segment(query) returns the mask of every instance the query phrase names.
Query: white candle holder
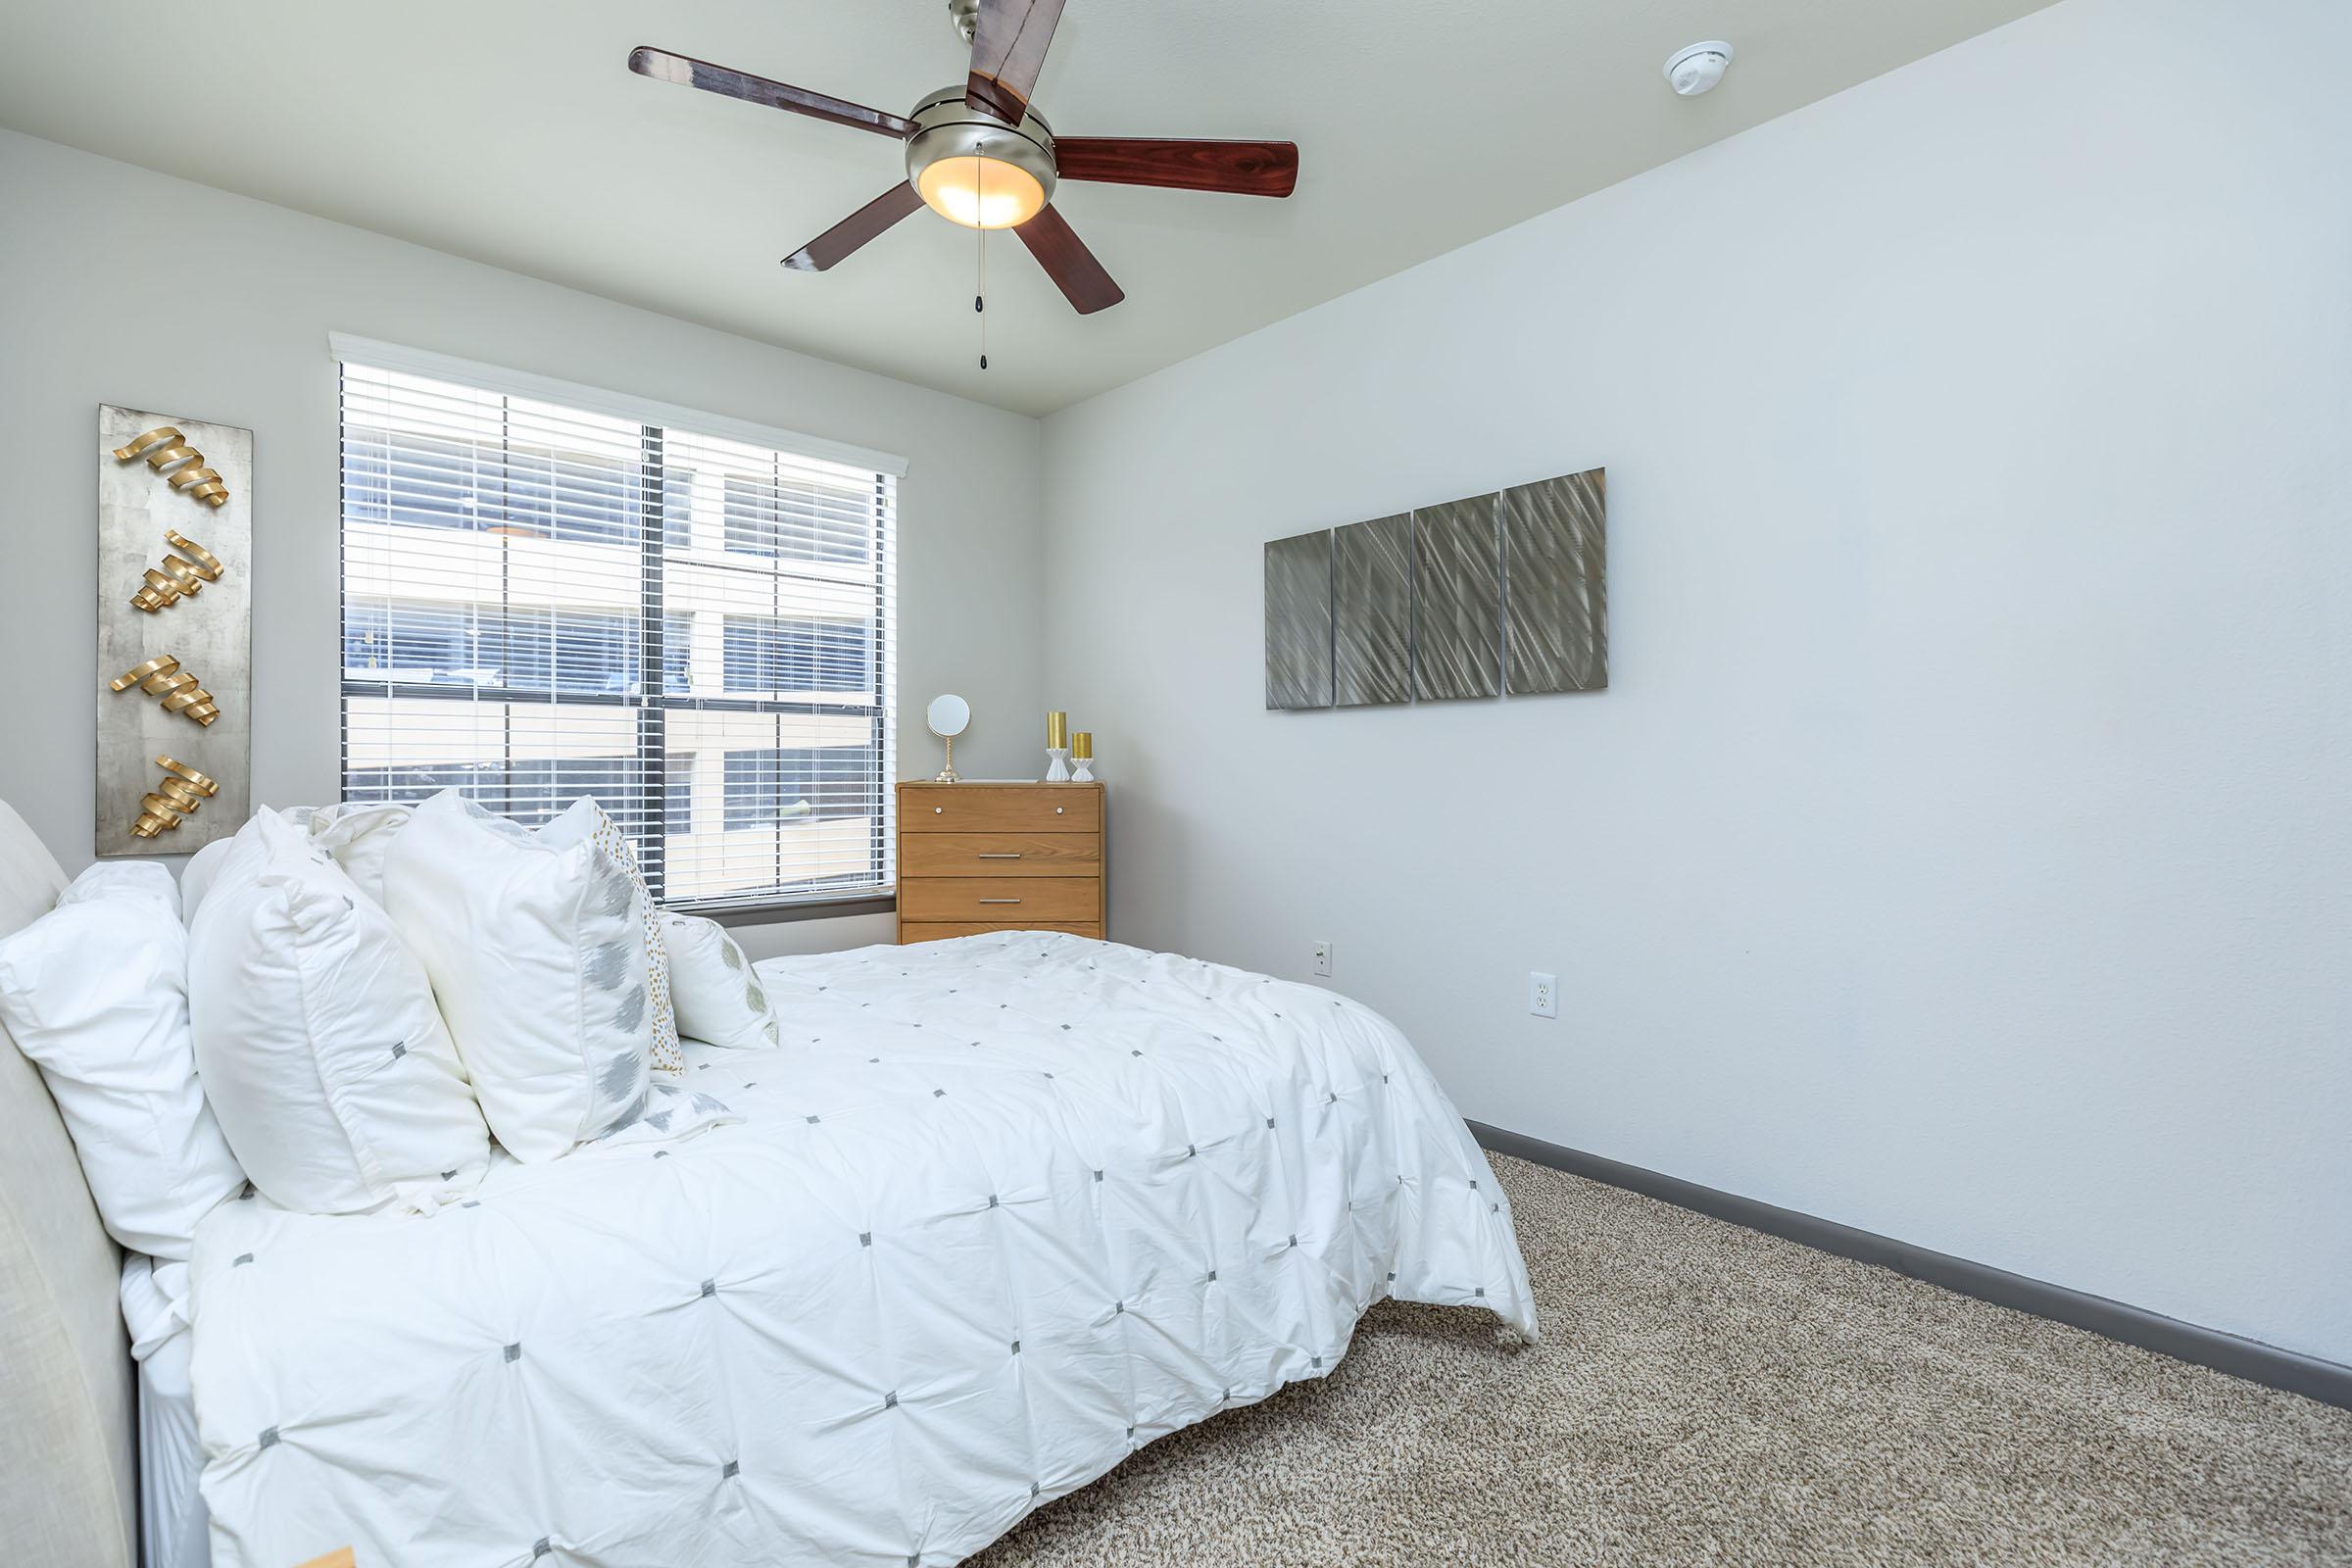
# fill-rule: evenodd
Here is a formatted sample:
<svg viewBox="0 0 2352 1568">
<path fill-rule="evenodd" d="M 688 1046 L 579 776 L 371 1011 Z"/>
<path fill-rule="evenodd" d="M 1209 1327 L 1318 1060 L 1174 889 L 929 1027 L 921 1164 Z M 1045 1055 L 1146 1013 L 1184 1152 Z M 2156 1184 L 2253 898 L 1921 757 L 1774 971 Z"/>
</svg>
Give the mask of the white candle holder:
<svg viewBox="0 0 2352 1568">
<path fill-rule="evenodd" d="M 1045 776 L 1046 782 L 1067 782 L 1071 777 L 1067 764 L 1068 747 L 1048 748 L 1050 764 Z"/>
<path fill-rule="evenodd" d="M 1077 782 L 1095 782 L 1091 769 L 1093 758 L 1073 758 L 1071 780 Z"/>
</svg>

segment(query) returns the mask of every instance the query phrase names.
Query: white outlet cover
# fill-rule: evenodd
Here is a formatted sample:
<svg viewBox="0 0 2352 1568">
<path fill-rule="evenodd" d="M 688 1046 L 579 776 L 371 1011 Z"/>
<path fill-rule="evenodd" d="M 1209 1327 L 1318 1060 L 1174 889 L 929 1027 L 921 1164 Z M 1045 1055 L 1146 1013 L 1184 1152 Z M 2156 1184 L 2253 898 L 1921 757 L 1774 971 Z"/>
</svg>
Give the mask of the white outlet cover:
<svg viewBox="0 0 2352 1568">
<path fill-rule="evenodd" d="M 1320 941 L 1314 944 L 1313 954 L 1314 974 L 1327 978 L 1333 974 L 1333 944 L 1328 941 Z"/>
<path fill-rule="evenodd" d="M 1558 998 L 1556 976 L 1546 972 L 1530 972 L 1529 979 L 1528 1007 L 1531 1014 L 1542 1017 L 1554 1018 L 1558 1017 Z"/>
</svg>

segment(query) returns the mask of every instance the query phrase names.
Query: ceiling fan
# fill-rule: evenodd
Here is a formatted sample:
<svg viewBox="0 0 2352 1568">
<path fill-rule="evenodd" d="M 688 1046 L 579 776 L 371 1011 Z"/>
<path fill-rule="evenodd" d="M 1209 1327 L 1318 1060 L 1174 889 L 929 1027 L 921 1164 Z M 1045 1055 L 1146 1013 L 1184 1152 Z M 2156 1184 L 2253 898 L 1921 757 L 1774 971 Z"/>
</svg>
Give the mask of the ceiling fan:
<svg viewBox="0 0 2352 1568">
<path fill-rule="evenodd" d="M 905 118 L 649 46 L 632 50 L 628 67 L 640 74 L 903 140 L 907 178 L 804 246 L 783 264 L 797 270 L 826 270 L 924 205 L 967 228 L 1013 229 L 1081 315 L 1118 304 L 1125 294 L 1050 202 L 1058 179 L 1089 180 L 1275 197 L 1289 197 L 1297 183 L 1298 150 L 1291 142 L 1057 137 L 1029 102 L 1064 0 L 949 0 L 949 11 L 973 53 L 966 82 L 929 94 Z"/>
</svg>

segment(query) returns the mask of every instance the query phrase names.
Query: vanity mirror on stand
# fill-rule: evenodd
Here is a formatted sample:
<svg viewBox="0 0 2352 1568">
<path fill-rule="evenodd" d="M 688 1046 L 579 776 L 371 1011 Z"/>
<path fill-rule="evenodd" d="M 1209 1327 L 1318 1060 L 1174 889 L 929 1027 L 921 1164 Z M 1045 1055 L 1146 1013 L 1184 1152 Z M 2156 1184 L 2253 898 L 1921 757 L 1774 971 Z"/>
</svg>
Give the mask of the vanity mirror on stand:
<svg viewBox="0 0 2352 1568">
<path fill-rule="evenodd" d="M 927 726 L 933 734 L 942 738 L 946 744 L 946 763 L 933 780 L 939 783 L 959 783 L 959 776 L 954 767 L 953 751 L 954 740 L 968 728 L 970 713 L 969 704 L 958 695 L 945 694 L 933 699 L 926 710 Z"/>
</svg>

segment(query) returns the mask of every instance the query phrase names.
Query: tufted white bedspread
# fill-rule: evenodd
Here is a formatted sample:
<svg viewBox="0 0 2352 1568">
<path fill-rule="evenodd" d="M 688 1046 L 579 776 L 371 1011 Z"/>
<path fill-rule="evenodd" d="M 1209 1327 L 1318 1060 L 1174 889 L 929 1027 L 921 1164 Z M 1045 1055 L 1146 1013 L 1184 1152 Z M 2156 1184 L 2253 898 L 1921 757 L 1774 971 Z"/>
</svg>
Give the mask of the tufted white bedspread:
<svg viewBox="0 0 2352 1568">
<path fill-rule="evenodd" d="M 1533 1308 L 1504 1196 L 1462 1123 L 1403 1037 L 1374 1013 L 1328 992 L 1176 956 L 1055 935 L 1014 934 L 764 962 L 759 968 L 784 1022 L 784 1050 L 738 1053 L 689 1045 L 686 1079 L 746 1118 L 675 1144 L 598 1148 L 531 1167 L 501 1159 L 473 1204 L 423 1216 L 302 1217 L 253 1199 L 218 1208 L 197 1236 L 193 1373 L 217 1568 L 280 1568 L 348 1543 L 367 1566 L 937 1565 L 960 1561 L 1041 1504 L 1093 1481 L 1146 1442 L 1335 1366 L 1361 1311 L 1383 1296 L 1483 1307 L 1532 1337 Z"/>
</svg>

